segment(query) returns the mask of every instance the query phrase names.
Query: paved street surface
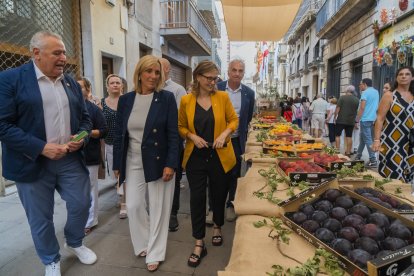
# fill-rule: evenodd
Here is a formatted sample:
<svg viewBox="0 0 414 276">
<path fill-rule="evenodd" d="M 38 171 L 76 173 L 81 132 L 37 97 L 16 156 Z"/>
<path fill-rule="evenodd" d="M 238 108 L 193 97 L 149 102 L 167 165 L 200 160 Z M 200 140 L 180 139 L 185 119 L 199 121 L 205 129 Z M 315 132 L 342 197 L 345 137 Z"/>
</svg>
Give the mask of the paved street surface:
<svg viewBox="0 0 414 276">
<path fill-rule="evenodd" d="M 200 266 L 195 269 L 187 266 L 187 259 L 192 251 L 194 242 L 191 233 L 191 225 L 189 207 L 189 191 L 188 184 L 184 175 L 182 183 L 186 186 L 181 190 L 181 204 L 179 216 L 180 227 L 178 231 L 169 234 L 166 260 L 155 273 L 151 273 L 146 270 L 145 259 L 134 256 L 128 228 L 128 220 L 119 220 L 118 215 L 119 209 L 115 207 L 117 197 L 112 185 L 103 181 L 99 182 L 100 189 L 99 206 L 100 210 L 98 227 L 84 240 L 85 244 L 95 251 L 98 257 L 97 263 L 93 265 L 83 265 L 73 255 L 69 255 L 63 248 L 64 241 L 63 229 L 66 218 L 65 202 L 61 200 L 59 194 L 55 195 L 55 213 L 54 218 L 57 236 L 61 247 L 61 266 L 62 274 L 67 276 L 96 275 L 102 276 L 111 275 L 205 275 L 217 275 L 217 270 L 223 270 L 227 264 L 230 256 L 234 232 L 234 223 L 226 222 L 223 228 L 224 243 L 222 247 L 212 247 L 211 242 L 212 227 L 207 229 L 206 241 L 208 254 L 203 260 Z M 25 214 L 17 194 L 9 190 L 10 195 L 0 198 L 0 276 L 27 276 L 44 275 L 44 267 L 37 256 L 34 248 Z"/>
<path fill-rule="evenodd" d="M 134 256 L 128 228 L 128 220 L 119 220 L 118 215 L 119 209 L 115 207 L 117 198 L 113 185 L 104 181 L 99 182 L 100 191 L 99 204 L 100 211 L 99 216 L 99 224 L 89 236 L 85 238 L 85 244 L 91 248 L 97 253 L 98 259 L 97 263 L 93 265 L 83 265 L 78 260 L 61 249 L 62 258 L 61 265 L 63 275 L 103 275 L 196 275 L 200 276 L 217 275 L 217 270 L 224 270 L 230 257 L 235 223 L 226 222 L 223 228 L 224 243 L 222 247 L 212 247 L 211 242 L 212 229 L 208 227 L 206 241 L 208 253 L 198 268 L 194 269 L 187 266 L 187 259 L 193 249 L 193 240 L 191 236 L 191 228 L 188 183 L 184 175 L 182 182 L 184 187 L 181 191 L 181 203 L 179 216 L 180 228 L 176 233 L 169 233 L 166 261 L 162 264 L 157 272 L 151 273 L 146 270 L 145 260 Z M 7 189 L 9 195 L 0 199 L 0 276 L 17 275 L 22 276 L 31 275 L 44 275 L 44 267 L 36 255 L 26 217 L 14 187 Z M 55 213 L 54 218 L 57 235 L 62 249 L 64 244 L 63 229 L 66 218 L 65 202 L 56 193 L 55 200 Z M 368 161 L 368 156 L 366 148 L 363 154 L 363 160 Z"/>
</svg>

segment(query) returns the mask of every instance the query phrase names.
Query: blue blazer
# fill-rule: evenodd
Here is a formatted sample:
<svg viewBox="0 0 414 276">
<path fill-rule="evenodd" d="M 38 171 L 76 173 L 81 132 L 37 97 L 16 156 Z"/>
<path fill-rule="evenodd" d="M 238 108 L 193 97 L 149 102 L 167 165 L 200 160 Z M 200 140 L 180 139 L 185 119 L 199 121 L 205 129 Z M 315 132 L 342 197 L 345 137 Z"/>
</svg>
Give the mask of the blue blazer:
<svg viewBox="0 0 414 276">
<path fill-rule="evenodd" d="M 253 115 L 253 111 L 255 100 L 255 95 L 254 91 L 250 88 L 242 84 L 241 97 L 241 106 L 240 113 L 238 130 L 239 136 L 239 140 L 241 148 L 242 154 L 245 152 L 245 147 L 247 139 L 248 127 Z M 222 81 L 217 84 L 218 90 L 226 91 L 227 81 Z"/>
<path fill-rule="evenodd" d="M 0 140 L 2 143 L 3 176 L 7 179 L 19 182 L 32 182 L 37 180 L 41 175 L 41 166 L 46 157 L 42 156 L 41 153 L 46 144 L 46 135 L 42 99 L 33 63 L 32 61 L 19 67 L 8 70 L 0 73 Z M 71 134 L 73 135 L 83 130 L 90 132 L 91 128 L 91 124 L 79 84 L 69 76 L 65 75 L 62 82 L 68 98 L 70 107 L 70 114 Z M 82 149 L 78 153 L 84 160 Z M 86 165 L 84 168 L 87 171 Z"/>
<path fill-rule="evenodd" d="M 178 146 L 179 142 L 178 129 L 178 116 L 177 105 L 173 93 L 163 90 L 159 92 L 154 92 L 153 97 L 145 125 L 144 130 L 141 148 L 144 174 L 146 182 L 154 181 L 162 177 L 164 168 L 168 167 L 176 169 L 178 165 Z M 127 127 L 129 118 L 135 101 L 136 92 L 134 91 L 121 96 L 118 103 L 114 141 L 113 152 L 113 170 L 120 170 L 120 184 L 125 180 L 127 152 L 129 144 L 129 135 Z"/>
</svg>

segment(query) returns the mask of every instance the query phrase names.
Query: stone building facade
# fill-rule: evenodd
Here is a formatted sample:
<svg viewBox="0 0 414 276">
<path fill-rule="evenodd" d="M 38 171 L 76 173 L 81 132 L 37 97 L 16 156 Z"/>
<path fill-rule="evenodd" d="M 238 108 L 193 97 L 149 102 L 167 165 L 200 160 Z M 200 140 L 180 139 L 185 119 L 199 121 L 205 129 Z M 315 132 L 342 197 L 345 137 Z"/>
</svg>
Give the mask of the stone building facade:
<svg viewBox="0 0 414 276">
<path fill-rule="evenodd" d="M 316 35 L 315 26 L 316 14 L 321 5 L 321 1 L 317 0 L 304 0 L 301 5 L 295 19 L 284 38 L 287 49 L 281 43 L 280 51 L 278 57 L 281 66 L 279 72 L 287 76 L 285 80 L 282 75 L 280 81 L 283 93 L 294 98 L 299 95 L 311 98 L 321 91 L 321 67 L 323 64 L 321 61 L 320 40 Z M 287 67 L 285 65 L 287 61 Z"/>
<path fill-rule="evenodd" d="M 372 0 L 327 0 L 318 12 L 316 22 L 316 31 L 319 38 L 324 39 L 324 43 L 322 49 L 324 65 L 322 91 L 327 96 L 334 96 L 338 98 L 344 91 L 345 87 L 350 84 L 354 85 L 359 93 L 358 89 L 358 85 L 362 78 L 372 78 L 373 67 L 373 58 L 372 53 L 375 43 L 375 38 L 373 32 L 372 25 L 376 1 Z"/>
</svg>

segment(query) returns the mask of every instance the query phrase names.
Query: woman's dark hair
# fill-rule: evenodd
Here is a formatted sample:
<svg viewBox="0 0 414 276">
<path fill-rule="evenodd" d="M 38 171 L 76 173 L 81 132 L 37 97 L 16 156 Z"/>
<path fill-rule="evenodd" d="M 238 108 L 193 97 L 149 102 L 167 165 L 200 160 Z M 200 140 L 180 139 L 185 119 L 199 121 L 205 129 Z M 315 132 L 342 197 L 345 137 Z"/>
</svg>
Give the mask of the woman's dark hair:
<svg viewBox="0 0 414 276">
<path fill-rule="evenodd" d="M 397 77 L 401 70 L 402 71 L 404 69 L 408 69 L 411 73 L 414 78 L 414 68 L 410 66 L 404 66 L 399 68 L 398 68 L 396 72 L 394 86 L 393 85 L 393 90 L 396 90 L 398 86 L 398 84 Z M 411 87 L 411 84 L 410 85 Z"/>
<path fill-rule="evenodd" d="M 413 79 L 410 83 L 409 88 L 409 90 L 414 97 L 414 81 Z"/>
</svg>

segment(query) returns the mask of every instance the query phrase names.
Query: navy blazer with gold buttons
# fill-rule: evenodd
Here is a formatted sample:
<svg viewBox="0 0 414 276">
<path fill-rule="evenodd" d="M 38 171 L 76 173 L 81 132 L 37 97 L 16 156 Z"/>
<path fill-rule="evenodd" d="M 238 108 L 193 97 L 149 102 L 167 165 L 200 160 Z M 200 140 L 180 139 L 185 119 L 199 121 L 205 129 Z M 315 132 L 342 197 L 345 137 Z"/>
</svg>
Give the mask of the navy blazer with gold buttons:
<svg viewBox="0 0 414 276">
<path fill-rule="evenodd" d="M 17 182 L 33 182 L 40 178 L 44 172 L 42 169 L 46 157 L 41 154 L 47 142 L 42 98 L 34 66 L 33 61 L 19 67 L 7 70 L 0 73 L 0 140 L 2 144 L 3 175 L 6 179 L 13 180 Z M 73 135 L 84 130 L 90 132 L 92 125 L 79 84 L 72 78 L 65 74 L 61 82 L 68 98 L 70 113 L 70 122 L 71 134 Z M 82 161 L 83 170 L 87 171 L 82 148 L 76 151 Z M 85 138 L 85 143 L 88 139 L 89 138 Z"/>
<path fill-rule="evenodd" d="M 173 93 L 163 90 L 153 93 L 153 97 L 146 121 L 143 136 L 141 148 L 144 174 L 146 182 L 154 181 L 162 177 L 164 168 L 168 167 L 176 169 L 178 165 L 178 146 L 179 142 L 178 129 L 178 114 L 176 102 Z M 134 91 L 121 96 L 118 103 L 113 152 L 113 170 L 119 170 L 120 174 L 120 184 L 125 180 L 126 161 L 129 142 L 129 135 L 127 127 L 130 116 L 135 100 L 136 92 Z"/>
</svg>

